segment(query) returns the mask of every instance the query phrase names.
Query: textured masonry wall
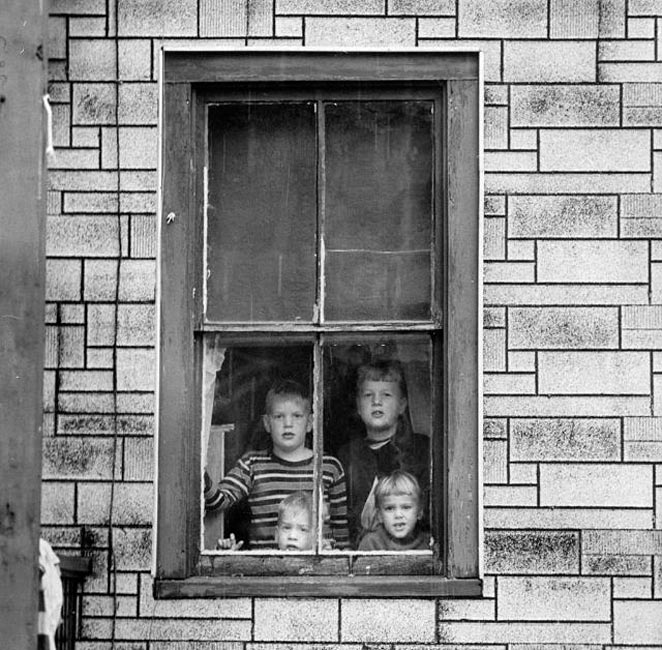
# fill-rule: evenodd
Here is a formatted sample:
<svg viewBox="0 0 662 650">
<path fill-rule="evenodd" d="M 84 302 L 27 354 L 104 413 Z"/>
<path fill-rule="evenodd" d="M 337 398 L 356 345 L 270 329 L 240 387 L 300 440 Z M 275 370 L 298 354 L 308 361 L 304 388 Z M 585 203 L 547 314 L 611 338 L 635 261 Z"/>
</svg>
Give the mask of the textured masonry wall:
<svg viewBox="0 0 662 650">
<path fill-rule="evenodd" d="M 297 650 L 307 644 L 355 650 L 365 643 L 403 650 L 434 644 L 480 649 L 546 650 L 551 643 L 582 650 L 621 646 L 662 648 L 662 0 L 50 0 L 50 71 L 56 153 L 49 175 L 43 494 L 43 533 L 61 553 L 75 553 L 83 542 L 94 551 L 94 574 L 85 584 L 80 650 L 149 650 Z M 162 43 L 236 45 L 480 47 L 485 55 L 484 383 L 485 597 L 474 600 L 300 600 L 250 599 L 154 602 L 149 577 L 153 499 L 155 232 L 157 139 L 157 55 Z"/>
</svg>

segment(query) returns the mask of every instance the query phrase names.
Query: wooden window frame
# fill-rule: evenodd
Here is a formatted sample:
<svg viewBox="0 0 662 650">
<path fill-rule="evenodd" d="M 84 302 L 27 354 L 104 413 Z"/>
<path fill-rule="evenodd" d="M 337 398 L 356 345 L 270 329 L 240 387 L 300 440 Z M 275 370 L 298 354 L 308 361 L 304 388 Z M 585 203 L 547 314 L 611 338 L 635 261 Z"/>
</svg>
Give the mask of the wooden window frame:
<svg viewBox="0 0 662 650">
<path fill-rule="evenodd" d="M 155 529 L 155 596 L 166 598 L 251 596 L 339 596 L 365 597 L 478 596 L 482 591 L 480 559 L 481 529 L 480 462 L 481 444 L 481 235 L 482 181 L 481 172 L 482 86 L 480 53 L 467 51 L 444 52 L 418 49 L 389 51 L 288 49 L 267 51 L 252 49 L 215 51 L 163 50 L 161 64 L 161 130 L 158 286 L 157 469 L 157 503 Z M 443 504 L 440 510 L 445 533 L 435 575 L 334 575 L 312 569 L 308 559 L 297 575 L 296 559 L 277 556 L 250 558 L 253 564 L 263 563 L 264 575 L 218 575 L 200 568 L 200 379 L 201 347 L 194 344 L 195 334 L 201 330 L 202 256 L 199 242 L 203 216 L 204 178 L 196 143 L 203 141 L 204 120 L 199 120 L 197 93 L 214 85 L 258 83 L 274 84 L 342 82 L 436 84 L 444 87 L 445 103 L 443 193 L 444 235 L 442 244 L 443 320 L 443 431 L 442 469 Z M 316 561 L 321 565 L 328 556 L 320 555 Z"/>
</svg>

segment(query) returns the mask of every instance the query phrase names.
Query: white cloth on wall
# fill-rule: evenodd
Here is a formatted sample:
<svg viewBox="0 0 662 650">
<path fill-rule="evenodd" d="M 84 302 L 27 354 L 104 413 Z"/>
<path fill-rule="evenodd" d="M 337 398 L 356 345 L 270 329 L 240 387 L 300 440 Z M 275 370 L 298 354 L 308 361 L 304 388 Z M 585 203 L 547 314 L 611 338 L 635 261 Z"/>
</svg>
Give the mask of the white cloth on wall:
<svg viewBox="0 0 662 650">
<path fill-rule="evenodd" d="M 55 641 L 55 633 L 61 621 L 61 614 L 63 602 L 63 591 L 60 570 L 60 563 L 59 559 L 48 542 L 40 537 L 39 544 L 40 595 L 38 621 L 38 633 L 41 638 L 46 637 L 46 644 L 49 650 L 56 650 Z"/>
</svg>

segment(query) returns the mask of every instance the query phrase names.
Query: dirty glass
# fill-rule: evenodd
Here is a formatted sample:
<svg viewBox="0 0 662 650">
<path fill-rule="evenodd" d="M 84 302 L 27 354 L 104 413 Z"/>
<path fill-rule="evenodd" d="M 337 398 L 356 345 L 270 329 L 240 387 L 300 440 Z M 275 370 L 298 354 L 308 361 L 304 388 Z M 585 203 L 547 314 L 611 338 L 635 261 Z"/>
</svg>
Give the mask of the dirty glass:
<svg viewBox="0 0 662 650">
<path fill-rule="evenodd" d="M 233 103 L 213 105 L 208 108 L 209 145 L 206 254 L 207 266 L 206 282 L 207 320 L 242 322 L 311 320 L 316 288 L 316 133 L 314 103 Z"/>
<path fill-rule="evenodd" d="M 433 103 L 429 101 L 345 101 L 324 103 L 325 153 L 325 315 L 328 320 L 417 320 L 430 318 L 433 172 Z"/>
</svg>

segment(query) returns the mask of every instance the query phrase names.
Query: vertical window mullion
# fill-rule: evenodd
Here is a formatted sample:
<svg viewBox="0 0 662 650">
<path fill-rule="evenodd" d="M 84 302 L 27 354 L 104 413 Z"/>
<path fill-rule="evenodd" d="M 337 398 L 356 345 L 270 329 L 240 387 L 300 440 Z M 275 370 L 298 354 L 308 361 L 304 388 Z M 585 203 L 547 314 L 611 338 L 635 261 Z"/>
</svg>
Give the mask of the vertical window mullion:
<svg viewBox="0 0 662 650">
<path fill-rule="evenodd" d="M 324 490 L 323 481 L 323 398 L 324 394 L 322 364 L 322 335 L 315 339 L 313 350 L 313 472 L 314 493 L 313 498 L 313 519 L 314 525 L 315 551 L 320 552 L 323 533 L 323 494 Z"/>
<path fill-rule="evenodd" d="M 316 103 L 318 150 L 318 163 L 317 168 L 318 172 L 317 201 L 318 243 L 317 269 L 318 283 L 316 318 L 315 320 L 317 324 L 325 322 L 325 231 L 326 205 L 326 147 L 324 102 L 318 99 Z"/>
</svg>

